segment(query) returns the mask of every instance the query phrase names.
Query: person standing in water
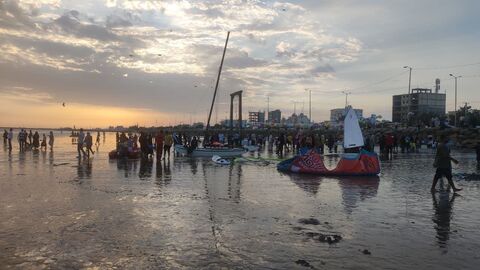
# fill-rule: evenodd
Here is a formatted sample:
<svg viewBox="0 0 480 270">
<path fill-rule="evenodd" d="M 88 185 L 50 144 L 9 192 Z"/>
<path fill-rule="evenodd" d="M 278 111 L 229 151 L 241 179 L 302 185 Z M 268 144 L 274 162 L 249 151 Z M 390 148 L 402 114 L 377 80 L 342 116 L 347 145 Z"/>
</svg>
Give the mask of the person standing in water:
<svg viewBox="0 0 480 270">
<path fill-rule="evenodd" d="M 54 139 L 53 131 L 50 131 L 49 137 L 49 141 L 48 143 L 50 147 L 50 150 L 53 151 Z"/>
<path fill-rule="evenodd" d="M 13 134 L 13 130 L 11 127 L 7 137 L 8 143 L 8 147 L 10 153 L 12 150 L 12 144 Z"/>
<path fill-rule="evenodd" d="M 40 137 L 38 131 L 35 131 L 35 132 L 33 136 L 33 147 L 34 149 L 38 149 L 40 146 Z"/>
<path fill-rule="evenodd" d="M 77 144 L 78 158 L 81 158 L 83 152 L 83 157 L 87 156 L 86 155 L 85 151 L 84 151 L 83 147 L 85 136 L 84 132 L 83 134 L 83 129 L 81 128 L 77 136 Z"/>
<path fill-rule="evenodd" d="M 444 175 L 447 179 L 449 184 L 455 193 L 456 192 L 462 190 L 461 188 L 456 188 L 453 182 L 452 177 L 452 167 L 451 162 L 458 164 L 457 160 L 450 156 L 450 150 L 447 145 L 449 139 L 445 136 L 441 136 L 441 143 L 439 143 L 437 149 L 434 163 L 434 167 L 436 167 L 436 171 L 431 188 L 431 192 L 436 192 L 435 188 L 438 181 Z"/>
<path fill-rule="evenodd" d="M 40 149 L 44 148 L 46 152 L 47 148 L 46 136 L 43 132 L 42 136 L 42 140 Z"/>
<path fill-rule="evenodd" d="M 168 133 L 165 137 L 164 144 L 164 148 L 163 159 L 166 158 L 168 152 L 168 160 L 170 157 L 170 150 L 173 143 L 173 139 L 172 134 Z"/>
<path fill-rule="evenodd" d="M 93 143 L 93 139 L 90 133 L 91 132 L 87 132 L 84 142 L 85 142 L 86 148 L 87 157 L 89 158 L 90 157 L 90 153 L 94 154 L 94 151 L 92 149 Z"/>
<path fill-rule="evenodd" d="M 100 144 L 100 131 L 98 131 L 96 139 L 96 141 L 95 145 L 98 147 Z"/>
<path fill-rule="evenodd" d="M 163 147 L 164 141 L 164 135 L 162 130 L 158 130 L 160 131 L 156 134 L 155 141 L 156 155 L 157 161 L 160 161 L 162 158 Z"/>
<path fill-rule="evenodd" d="M 4 144 L 7 145 L 8 137 L 8 132 L 5 128 L 4 130 L 3 137 Z"/>
<path fill-rule="evenodd" d="M 30 130 L 28 136 L 28 140 L 30 145 L 32 145 L 32 141 L 33 135 L 32 130 Z"/>
</svg>

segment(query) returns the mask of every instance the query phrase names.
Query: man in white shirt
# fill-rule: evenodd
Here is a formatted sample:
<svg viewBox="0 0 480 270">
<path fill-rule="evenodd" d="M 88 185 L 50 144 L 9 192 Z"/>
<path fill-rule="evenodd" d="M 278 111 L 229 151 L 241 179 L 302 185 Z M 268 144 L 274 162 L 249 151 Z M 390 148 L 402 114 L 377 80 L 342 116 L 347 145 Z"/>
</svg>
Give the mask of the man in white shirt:
<svg viewBox="0 0 480 270">
<path fill-rule="evenodd" d="M 83 147 L 85 136 L 84 132 L 83 134 L 83 130 L 81 127 L 79 134 L 78 132 L 77 143 L 78 158 L 80 158 L 82 157 L 81 153 L 83 153 L 83 155 L 85 158 L 86 154 L 83 148 Z"/>
</svg>

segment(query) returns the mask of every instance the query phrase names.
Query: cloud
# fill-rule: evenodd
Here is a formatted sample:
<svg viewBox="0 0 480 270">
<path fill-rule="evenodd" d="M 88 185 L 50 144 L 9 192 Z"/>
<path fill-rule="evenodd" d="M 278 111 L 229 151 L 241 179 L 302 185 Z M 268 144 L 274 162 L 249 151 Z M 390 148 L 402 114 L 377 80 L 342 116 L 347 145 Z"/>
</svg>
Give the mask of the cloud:
<svg viewBox="0 0 480 270">
<path fill-rule="evenodd" d="M 223 96 L 219 99 L 226 99 L 228 92 L 237 89 L 247 89 L 248 96 L 263 96 L 273 91 L 280 97 L 311 85 L 319 85 L 325 78 L 332 79 L 336 74 L 336 65 L 356 62 L 363 51 L 363 44 L 357 37 L 330 31 L 309 15 L 309 10 L 298 4 L 285 2 L 228 0 L 192 1 L 119 1 L 88 1 L 83 5 L 63 1 L 41 3 L 6 1 L 0 6 L 0 45 L 4 54 L 0 56 L 0 78 L 10 86 L 28 87 L 48 94 L 53 99 L 85 104 L 147 108 L 167 113 L 181 113 L 186 109 L 198 112 L 208 103 L 222 54 L 226 30 L 232 30 L 226 56 L 221 85 Z M 258 106 L 259 102 L 252 99 L 251 106 Z"/>
</svg>

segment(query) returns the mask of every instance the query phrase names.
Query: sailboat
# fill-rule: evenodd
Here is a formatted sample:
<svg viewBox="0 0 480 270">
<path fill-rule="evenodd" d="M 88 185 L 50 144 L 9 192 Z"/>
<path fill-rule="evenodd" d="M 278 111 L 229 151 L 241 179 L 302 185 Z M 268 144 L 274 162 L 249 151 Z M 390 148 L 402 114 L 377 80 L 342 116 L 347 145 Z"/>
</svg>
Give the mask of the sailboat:
<svg viewBox="0 0 480 270">
<path fill-rule="evenodd" d="M 369 152 L 361 148 L 364 144 L 363 136 L 361 131 L 355 111 L 349 107 L 344 122 L 344 140 L 343 145 L 346 152 L 353 149 L 361 149 L 355 153 L 346 153 L 342 154 L 341 158 L 336 167 L 331 171 L 324 165 L 322 156 L 313 150 L 311 150 L 304 155 L 294 157 L 281 162 L 276 166 L 279 171 L 320 175 L 353 176 L 372 176 L 380 174 L 380 164 L 378 156 L 375 152 Z"/>
<path fill-rule="evenodd" d="M 236 157 L 240 156 L 248 150 L 241 148 L 217 147 L 209 147 L 197 148 L 190 150 L 183 145 L 178 144 L 173 146 L 177 153 L 183 155 L 188 155 L 194 157 L 209 157 L 218 156 L 223 158 L 228 157 Z M 208 130 L 210 127 L 210 121 L 215 101 L 220 79 L 222 69 L 226 51 L 229 38 L 230 32 L 228 32 L 219 69 L 214 93 L 210 109 L 206 127 L 205 134 L 208 134 Z"/>
</svg>

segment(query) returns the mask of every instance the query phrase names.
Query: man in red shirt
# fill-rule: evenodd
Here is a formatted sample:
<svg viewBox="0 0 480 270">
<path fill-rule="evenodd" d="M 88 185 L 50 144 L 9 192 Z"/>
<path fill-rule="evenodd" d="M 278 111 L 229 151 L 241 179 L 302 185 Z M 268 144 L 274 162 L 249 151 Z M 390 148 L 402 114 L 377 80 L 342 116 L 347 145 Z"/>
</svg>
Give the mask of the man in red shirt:
<svg viewBox="0 0 480 270">
<path fill-rule="evenodd" d="M 387 134 L 385 141 L 387 153 L 387 156 L 393 155 L 393 148 L 394 142 L 394 138 L 392 134 Z"/>
<path fill-rule="evenodd" d="M 162 158 L 163 147 L 164 141 L 164 137 L 163 130 L 161 130 L 156 134 L 155 139 L 156 153 L 157 157 L 157 161 L 160 161 Z"/>
</svg>

